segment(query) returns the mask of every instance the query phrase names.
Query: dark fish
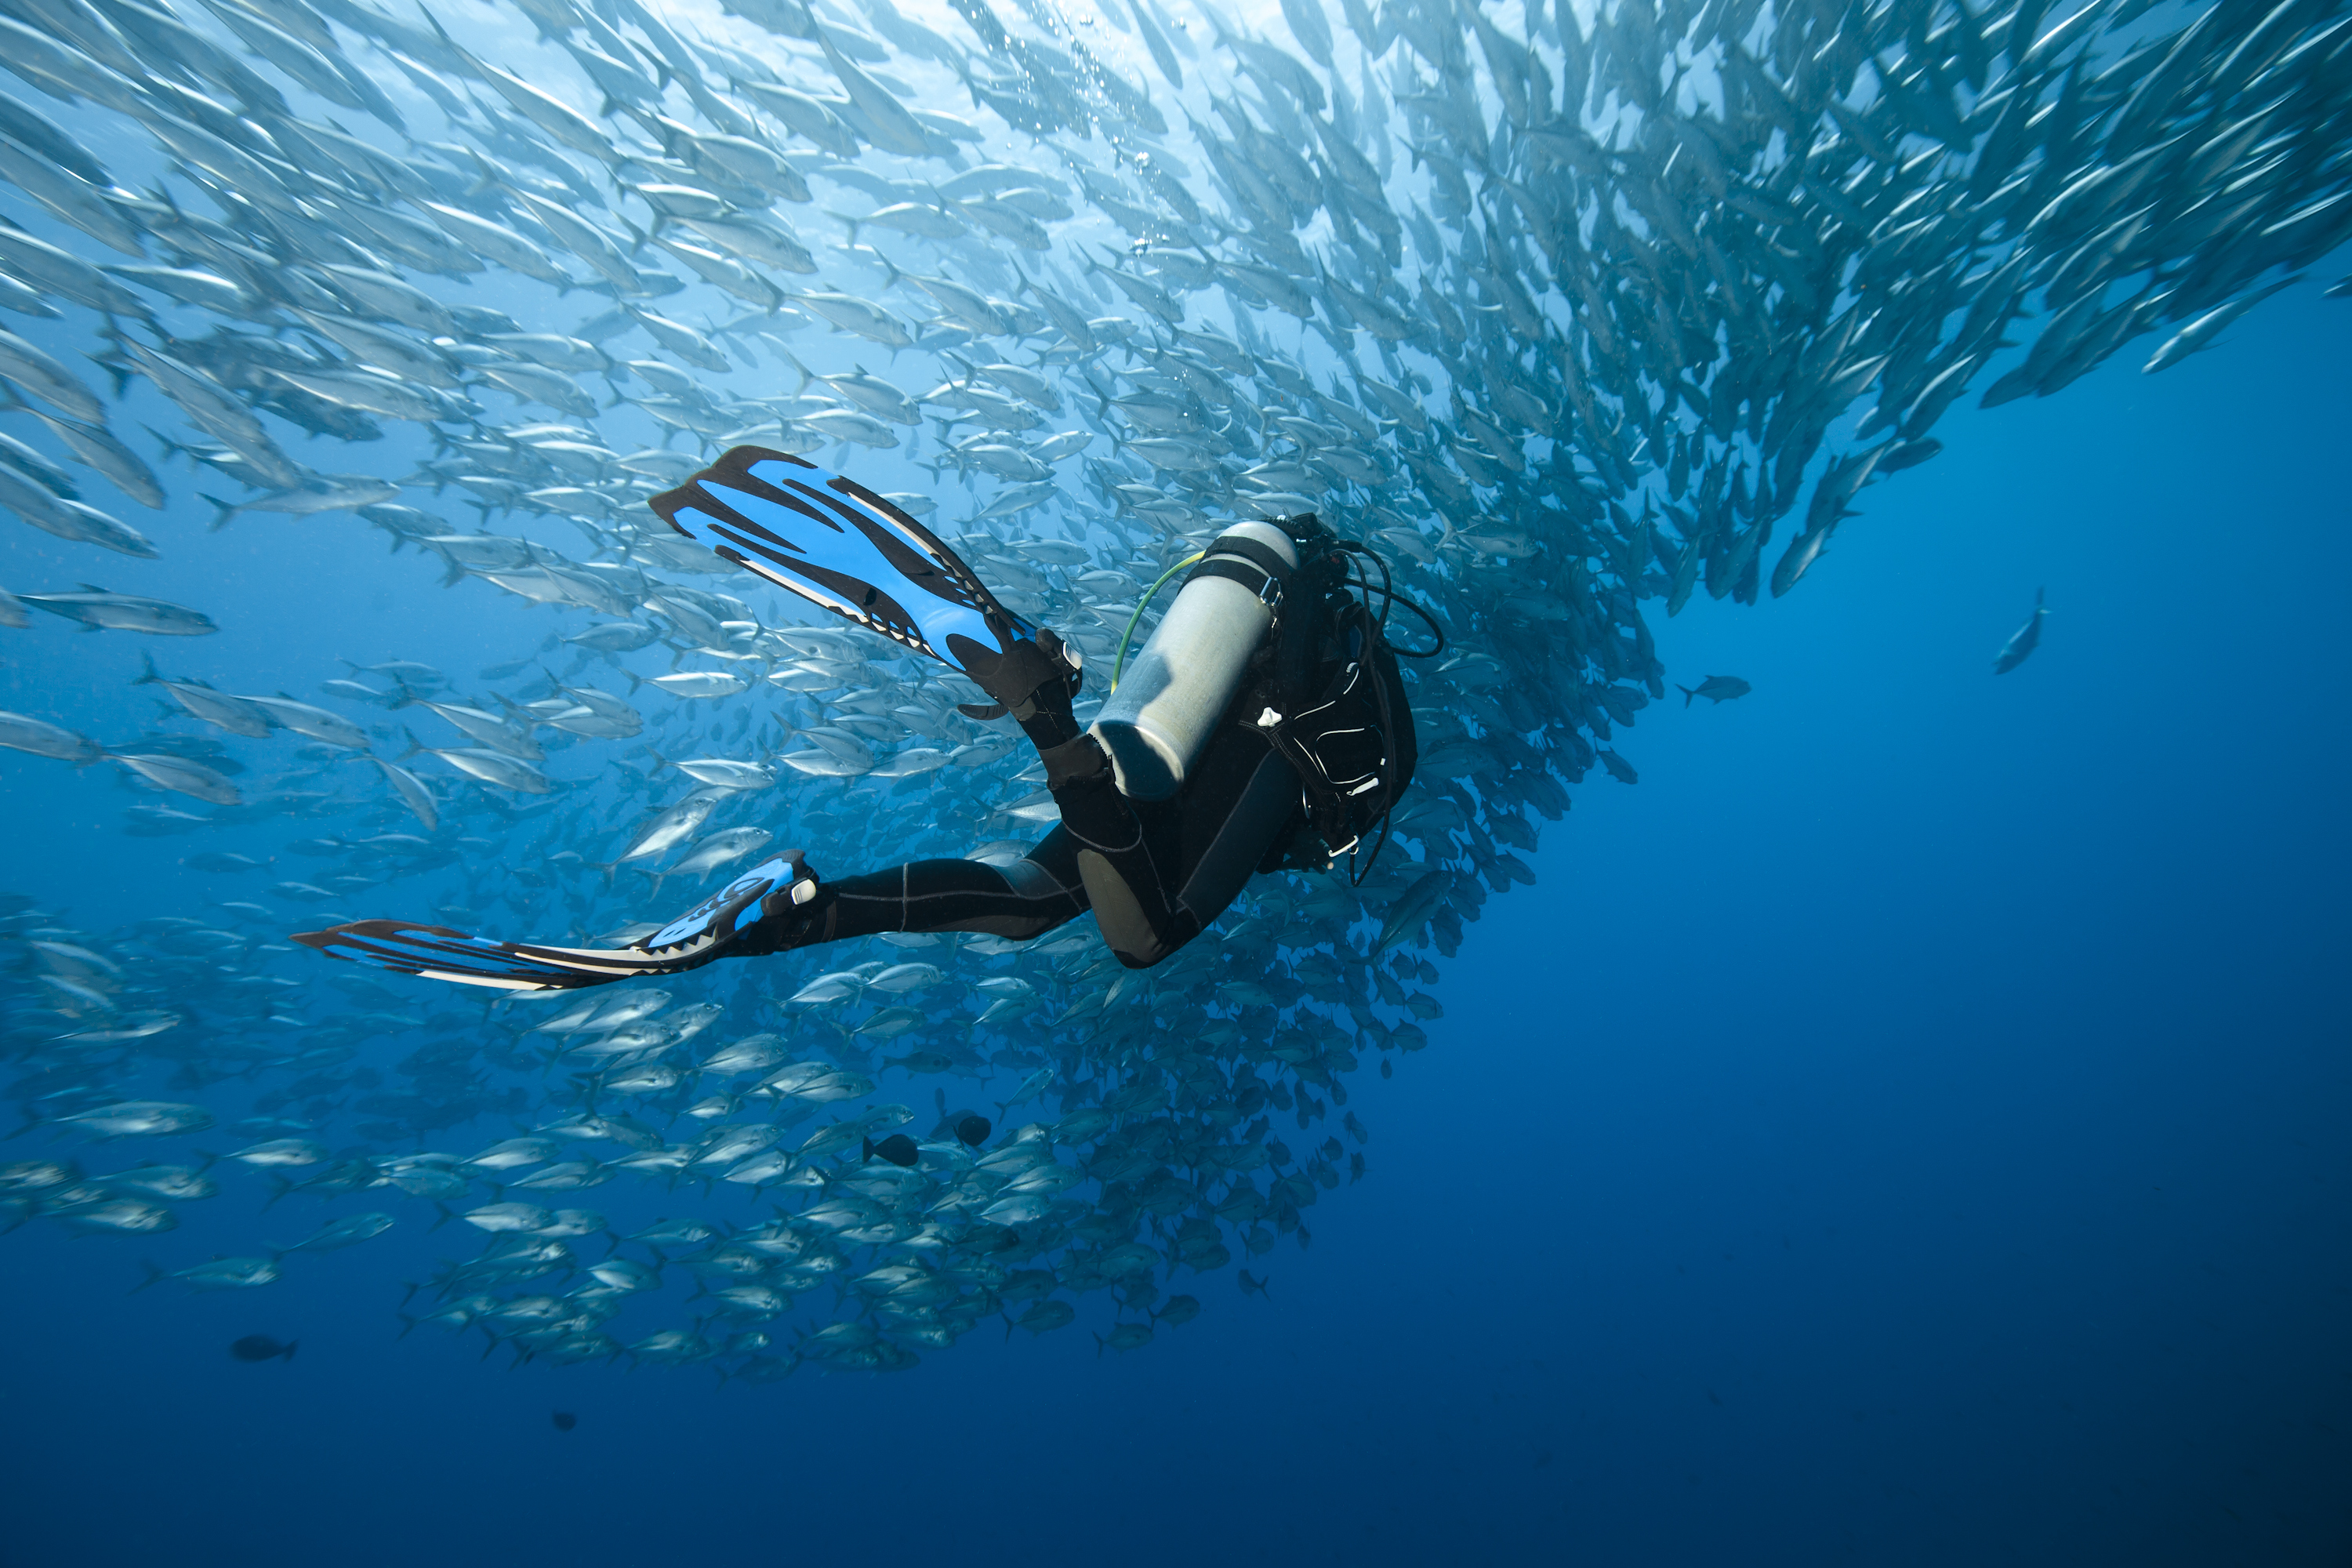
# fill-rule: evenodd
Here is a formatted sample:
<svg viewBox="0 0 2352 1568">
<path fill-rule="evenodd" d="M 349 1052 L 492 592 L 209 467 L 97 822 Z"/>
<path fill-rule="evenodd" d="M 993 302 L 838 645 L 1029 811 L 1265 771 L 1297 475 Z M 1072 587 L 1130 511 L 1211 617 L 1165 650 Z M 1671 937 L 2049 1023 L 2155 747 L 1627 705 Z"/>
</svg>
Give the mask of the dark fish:
<svg viewBox="0 0 2352 1568">
<path fill-rule="evenodd" d="M 229 1352 L 236 1360 L 247 1363 L 259 1363 L 274 1359 L 292 1360 L 299 1341 L 280 1342 L 266 1334 L 254 1334 L 240 1338 L 229 1346 Z"/>
<path fill-rule="evenodd" d="M 568 1432 L 573 1430 L 578 1424 L 578 1417 L 574 1413 L 564 1411 L 557 1411 L 551 1414 L 551 1422 L 557 1430 Z"/>
<path fill-rule="evenodd" d="M 1882 476 L 1903 470 L 1928 460 L 1940 453 L 1944 444 L 1937 438 L 1928 437 L 1903 442 L 1888 450 L 1877 462 L 1874 472 Z"/>
<path fill-rule="evenodd" d="M 1155 1321 L 1167 1326 L 1180 1326 L 1198 1317 L 1202 1310 L 1202 1305 L 1198 1299 L 1189 1295 L 1180 1294 L 1170 1298 L 1164 1304 L 1152 1313 Z"/>
<path fill-rule="evenodd" d="M 1685 694 L 1686 709 L 1695 697 L 1706 697 L 1715 704 L 1746 696 L 1752 690 L 1752 685 L 1742 678 L 1709 675 L 1696 688 L 1676 686 Z"/>
<path fill-rule="evenodd" d="M 2046 614 L 2043 590 L 2037 590 L 2036 606 L 2032 616 L 2005 643 L 1997 655 L 1993 668 L 1996 674 L 2007 673 L 2023 663 L 2035 650 L 2038 646 L 2042 625 Z"/>
<path fill-rule="evenodd" d="M 205 851 L 184 858 L 182 863 L 195 870 L 215 873 L 229 873 L 263 869 L 267 863 L 235 852 Z"/>
<path fill-rule="evenodd" d="M 962 1118 L 956 1125 L 955 1131 L 957 1138 L 968 1146 L 977 1148 L 986 1142 L 992 1129 L 989 1119 L 974 1114 Z"/>
<path fill-rule="evenodd" d="M 1067 1325 L 1076 1320 L 1076 1309 L 1068 1302 L 1047 1300 L 1034 1302 L 1015 1321 L 1008 1312 L 1006 1337 L 1010 1338 L 1013 1327 L 1026 1329 L 1034 1334 L 1041 1334 Z"/>
<path fill-rule="evenodd" d="M 919 1158 L 919 1146 L 913 1139 L 905 1133 L 895 1133 L 878 1142 L 869 1139 L 864 1141 L 864 1158 L 870 1160 L 877 1156 L 899 1167 L 913 1167 Z"/>
</svg>

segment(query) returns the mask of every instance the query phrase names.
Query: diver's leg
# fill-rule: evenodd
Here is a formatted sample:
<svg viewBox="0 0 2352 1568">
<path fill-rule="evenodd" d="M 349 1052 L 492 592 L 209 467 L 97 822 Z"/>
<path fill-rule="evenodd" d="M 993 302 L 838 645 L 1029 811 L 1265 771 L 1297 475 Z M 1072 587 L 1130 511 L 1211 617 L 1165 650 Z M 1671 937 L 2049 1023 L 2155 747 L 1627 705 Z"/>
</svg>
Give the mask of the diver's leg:
<svg viewBox="0 0 2352 1568">
<path fill-rule="evenodd" d="M 1176 860 L 1173 802 L 1140 805 L 1117 791 L 1108 762 L 1090 738 L 1082 736 L 1071 750 L 1091 749 L 1095 766 L 1076 773 L 1060 773 L 1048 757 L 1048 785 L 1075 847 L 1075 865 L 1107 943 L 1128 967 L 1148 968 L 1179 949 L 1199 928 L 1186 922 L 1173 897 L 1172 872 Z"/>
<path fill-rule="evenodd" d="M 1286 843 L 1303 820 L 1297 772 L 1254 731 L 1228 724 L 1216 732 L 1189 772 L 1186 786 L 1171 803 L 1134 803 L 1114 788 L 1107 758 L 1097 772 L 1063 779 L 1053 790 L 1065 824 L 1079 845 L 1078 868 L 1106 941 L 1129 968 L 1150 967 L 1181 948 L 1220 915 L 1274 851 Z"/>
<path fill-rule="evenodd" d="M 887 932 L 964 931 L 1029 941 L 1087 910 L 1087 892 L 1075 865 L 1076 847 L 1066 829 L 1058 828 L 1021 858 L 1003 865 L 961 859 L 925 860 L 824 884 L 814 903 L 815 925 L 803 944 Z"/>
<path fill-rule="evenodd" d="M 1181 813 L 1175 900 L 1202 928 L 1216 920 L 1255 875 L 1280 854 L 1307 824 L 1297 773 L 1293 765 L 1252 727 L 1230 723 L 1214 733 L 1188 773 L 1185 810 Z"/>
<path fill-rule="evenodd" d="M 1146 967 L 1174 951 L 1198 928 L 1184 925 L 1162 868 L 1173 868 L 1177 853 L 1171 810 L 1158 804 L 1141 809 L 1117 789 L 1108 756 L 1075 717 L 1072 703 L 1079 685 L 1077 666 L 1051 633 L 1041 633 L 1037 641 L 1020 640 L 1001 655 L 957 643 L 967 671 L 1018 723 L 1045 763 L 1047 784 L 1060 813 L 1071 863 L 1113 951 L 1130 967 Z"/>
</svg>

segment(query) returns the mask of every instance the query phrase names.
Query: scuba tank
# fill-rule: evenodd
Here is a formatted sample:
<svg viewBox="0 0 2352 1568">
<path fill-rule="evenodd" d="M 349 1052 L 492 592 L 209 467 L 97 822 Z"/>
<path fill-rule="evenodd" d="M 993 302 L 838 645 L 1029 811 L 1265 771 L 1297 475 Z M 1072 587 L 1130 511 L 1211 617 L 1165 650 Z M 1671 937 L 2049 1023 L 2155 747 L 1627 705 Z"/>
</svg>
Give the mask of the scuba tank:
<svg viewBox="0 0 2352 1568">
<path fill-rule="evenodd" d="M 1170 799 L 1181 789 L 1190 765 L 1223 716 L 1281 606 L 1285 588 L 1299 563 L 1297 547 L 1282 526 L 1253 521 L 1236 525 L 1211 543 L 1187 578 L 1164 618 L 1106 701 L 1089 731 L 1111 759 L 1117 789 L 1134 800 Z"/>
</svg>

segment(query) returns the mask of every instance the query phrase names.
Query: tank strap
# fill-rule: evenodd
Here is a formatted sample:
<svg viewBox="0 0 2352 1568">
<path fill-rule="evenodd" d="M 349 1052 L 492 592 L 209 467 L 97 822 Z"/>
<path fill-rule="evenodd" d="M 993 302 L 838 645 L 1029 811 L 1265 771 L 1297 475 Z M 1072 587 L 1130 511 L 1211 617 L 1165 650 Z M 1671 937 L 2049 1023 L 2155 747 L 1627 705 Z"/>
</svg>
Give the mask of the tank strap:
<svg viewBox="0 0 2352 1568">
<path fill-rule="evenodd" d="M 1233 581 L 1249 590 L 1278 617 L 1281 614 L 1285 589 L 1293 574 L 1293 565 L 1273 548 L 1244 535 L 1224 534 L 1213 541 L 1184 580 L 1185 586 L 1204 576 Z"/>
<path fill-rule="evenodd" d="M 1209 544 L 1205 553 L 1209 562 L 1221 556 L 1240 558 L 1255 563 L 1264 574 L 1280 583 L 1286 583 L 1293 571 L 1291 564 L 1271 547 L 1243 535 L 1226 533 Z"/>
<path fill-rule="evenodd" d="M 1226 557 L 1213 556 L 1193 568 L 1184 580 L 1185 585 L 1202 578 L 1220 578 L 1234 582 L 1249 591 L 1278 616 L 1283 600 L 1283 582 L 1281 578 L 1251 563 Z"/>
</svg>

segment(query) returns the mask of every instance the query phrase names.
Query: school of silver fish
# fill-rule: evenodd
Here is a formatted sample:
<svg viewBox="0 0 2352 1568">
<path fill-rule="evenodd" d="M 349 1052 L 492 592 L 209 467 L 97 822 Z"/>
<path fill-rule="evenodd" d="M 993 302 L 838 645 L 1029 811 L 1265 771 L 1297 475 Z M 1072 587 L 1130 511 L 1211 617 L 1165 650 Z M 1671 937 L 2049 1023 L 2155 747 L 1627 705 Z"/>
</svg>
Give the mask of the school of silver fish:
<svg viewBox="0 0 2352 1568">
<path fill-rule="evenodd" d="M 168 715 L 135 740 L 89 740 L 70 715 L 0 713 L 0 747 L 137 782 L 124 829 L 222 884 L 221 901 L 106 932 L 74 929 L 24 894 L 0 904 L 0 1031 L 25 1155 L 0 1166 L 0 1222 L 148 1239 L 233 1184 L 269 1184 L 302 1240 L 242 1237 L 144 1282 L 250 1289 L 403 1223 L 477 1237 L 397 1310 L 536 1362 L 697 1364 L 759 1383 L 800 1368 L 895 1370 L 984 1324 L 1048 1333 L 1096 1305 L 1100 1348 L 1130 1351 L 1199 1312 L 1195 1278 L 1253 1268 L 1366 1161 L 1349 1078 L 1425 1046 L 1437 968 L 1593 769 L 1635 782 L 1613 734 L 1666 689 L 1643 605 L 1786 595 L 1818 565 L 1865 489 L 1935 458 L 1947 409 L 2053 394 L 2137 342 L 2153 374 L 2192 354 L 2352 235 L 2352 8 L 2339 0 L 1715 0 L 1566 4 L 1286 0 L 1255 28 L 1204 2 L 728 0 L 724 10 L 610 0 L 0 0 L 0 510 L 69 542 L 137 558 L 205 547 L 204 526 L 341 528 L 418 563 L 403 592 L 477 594 L 498 665 L 473 650 L 321 669 L 308 697 L 223 689 L 195 640 L 161 645 L 141 677 Z M 654 520 L 645 499 L 738 443 L 824 453 L 930 521 L 1018 610 L 1105 660 L 1143 586 L 1233 519 L 1311 509 L 1383 552 L 1454 650 L 1412 677 L 1420 773 L 1372 875 L 1262 878 L 1212 934 L 1154 971 L 1125 972 L 1083 922 L 1034 944 L 920 935 L 499 1006 L 325 964 L 281 940 L 292 924 L 392 914 L 542 940 L 627 942 L 772 842 L 837 871 L 1018 847 L 1054 821 L 1040 767 L 1012 731 L 957 712 L 974 693 L 874 637 L 807 620 Z M 43 636 L 35 611 L 101 631 L 199 639 L 236 616 L 89 585 L 8 583 L 0 636 Z M 607 1183 L 637 1221 L 562 1205 Z M 268 857 L 205 845 L 226 831 L 272 834 Z M 874 1152 L 906 1127 L 912 1165 Z"/>
</svg>

